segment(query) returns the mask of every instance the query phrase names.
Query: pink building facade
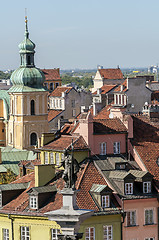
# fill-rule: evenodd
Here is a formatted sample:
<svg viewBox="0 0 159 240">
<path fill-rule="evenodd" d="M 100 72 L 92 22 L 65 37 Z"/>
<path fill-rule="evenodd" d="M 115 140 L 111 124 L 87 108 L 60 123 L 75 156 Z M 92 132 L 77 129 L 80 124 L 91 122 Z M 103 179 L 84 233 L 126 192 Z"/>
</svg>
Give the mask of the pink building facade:
<svg viewBox="0 0 159 240">
<path fill-rule="evenodd" d="M 158 238 L 158 203 L 157 198 L 149 198 L 145 199 L 140 199 L 124 200 L 124 207 L 123 211 L 126 212 L 126 216 L 125 221 L 123 225 L 123 240 L 157 240 Z"/>
<path fill-rule="evenodd" d="M 123 123 L 118 119 L 117 118 L 113 119 L 109 119 L 93 120 L 93 118 L 90 112 L 87 114 L 85 114 L 83 118 L 79 119 L 79 122 L 74 132 L 79 134 L 82 135 L 86 142 L 89 146 L 91 150 L 91 154 L 93 155 L 97 154 L 101 155 L 114 154 L 122 154 L 126 153 L 127 149 L 127 130 Z"/>
</svg>

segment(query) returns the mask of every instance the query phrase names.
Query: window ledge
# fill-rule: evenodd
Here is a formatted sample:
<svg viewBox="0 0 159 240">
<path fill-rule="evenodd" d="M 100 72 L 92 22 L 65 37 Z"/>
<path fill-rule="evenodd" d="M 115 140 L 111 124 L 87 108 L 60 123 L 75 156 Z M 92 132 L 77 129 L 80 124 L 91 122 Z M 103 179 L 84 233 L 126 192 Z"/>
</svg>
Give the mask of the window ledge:
<svg viewBox="0 0 159 240">
<path fill-rule="evenodd" d="M 127 228 L 128 226 L 128 228 L 131 227 L 139 227 L 139 225 L 129 225 L 127 226 L 123 226 Z"/>
<path fill-rule="evenodd" d="M 155 223 L 151 223 L 149 224 L 145 224 L 142 226 L 149 226 L 158 225 Z"/>
</svg>

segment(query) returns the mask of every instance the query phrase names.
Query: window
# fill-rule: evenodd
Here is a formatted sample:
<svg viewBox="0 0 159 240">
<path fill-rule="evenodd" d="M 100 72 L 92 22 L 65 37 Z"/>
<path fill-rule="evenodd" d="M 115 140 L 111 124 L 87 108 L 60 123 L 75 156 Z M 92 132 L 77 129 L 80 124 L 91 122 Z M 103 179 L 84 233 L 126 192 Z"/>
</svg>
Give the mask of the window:
<svg viewBox="0 0 159 240">
<path fill-rule="evenodd" d="M 60 100 L 60 108 L 62 108 L 62 100 Z"/>
<path fill-rule="evenodd" d="M 143 193 L 151 193 L 151 182 L 143 182 Z"/>
<path fill-rule="evenodd" d="M 10 143 L 12 143 L 12 133 L 10 133 Z"/>
<path fill-rule="evenodd" d="M 63 162 L 64 158 L 64 153 L 62 153 L 61 155 L 61 159 Z"/>
<path fill-rule="evenodd" d="M 4 129 L 2 129 L 2 132 L 4 132 Z"/>
<path fill-rule="evenodd" d="M 26 64 L 31 65 L 31 59 L 29 55 L 27 59 L 28 61 L 28 63 Z"/>
<path fill-rule="evenodd" d="M 76 115 L 76 109 L 73 109 L 72 112 L 72 116 L 75 117 Z"/>
<path fill-rule="evenodd" d="M 9 240 L 9 229 L 2 229 L 3 235 L 3 240 Z"/>
<path fill-rule="evenodd" d="M 51 229 L 51 240 L 58 240 L 57 234 L 59 233 L 59 230 L 57 229 Z"/>
<path fill-rule="evenodd" d="M 32 99 L 30 105 L 31 103 L 31 115 L 35 115 L 35 101 L 33 100 Z"/>
<path fill-rule="evenodd" d="M 75 100 L 71 100 L 71 105 L 74 109 L 75 105 Z"/>
<path fill-rule="evenodd" d="M 25 226 L 21 227 L 21 240 L 30 240 L 29 227 L 23 227 Z"/>
<path fill-rule="evenodd" d="M 0 193 L 0 207 L 2 207 L 2 193 Z"/>
<path fill-rule="evenodd" d="M 50 90 L 53 90 L 53 83 L 50 83 Z"/>
<path fill-rule="evenodd" d="M 31 146 L 35 146 L 37 143 L 37 137 L 36 133 L 32 133 L 30 136 L 30 144 Z"/>
<path fill-rule="evenodd" d="M 144 239 L 146 240 L 155 240 L 155 238 L 151 237 L 147 238 Z"/>
<path fill-rule="evenodd" d="M 110 200 L 109 195 L 104 195 L 106 196 L 102 196 L 102 208 L 105 208 L 110 206 Z"/>
<path fill-rule="evenodd" d="M 59 162 L 59 153 L 56 153 L 56 164 L 58 167 L 60 163 Z"/>
<path fill-rule="evenodd" d="M 108 226 L 103 226 L 103 228 L 104 240 L 113 240 L 113 229 L 112 225 L 106 225 Z"/>
<path fill-rule="evenodd" d="M 48 152 L 45 152 L 45 164 L 48 164 Z"/>
<path fill-rule="evenodd" d="M 53 164 L 54 164 L 54 156 L 52 151 L 50 154 L 50 163 Z"/>
<path fill-rule="evenodd" d="M 133 194 L 133 183 L 125 183 L 125 193 L 126 195 L 131 194 Z"/>
<path fill-rule="evenodd" d="M 59 86 L 59 83 L 57 81 L 55 84 L 55 88 Z"/>
<path fill-rule="evenodd" d="M 127 212 L 127 226 L 135 226 L 136 224 L 136 211 L 131 211 Z"/>
<path fill-rule="evenodd" d="M 37 209 L 38 208 L 37 205 L 37 196 L 30 196 L 30 208 L 33 209 Z"/>
<path fill-rule="evenodd" d="M 100 143 L 100 155 L 106 155 L 106 143 L 104 142 L 102 143 Z"/>
<path fill-rule="evenodd" d="M 58 98 L 56 101 L 56 107 L 58 108 L 59 107 L 58 104 Z"/>
<path fill-rule="evenodd" d="M 93 227 L 88 227 L 90 228 L 86 228 L 85 240 L 95 240 L 95 228 Z"/>
<path fill-rule="evenodd" d="M 145 225 L 154 224 L 154 218 L 153 213 L 153 209 L 148 209 L 146 210 L 145 211 Z"/>
<path fill-rule="evenodd" d="M 120 142 L 114 142 L 114 154 L 119 154 L 120 152 Z"/>
</svg>

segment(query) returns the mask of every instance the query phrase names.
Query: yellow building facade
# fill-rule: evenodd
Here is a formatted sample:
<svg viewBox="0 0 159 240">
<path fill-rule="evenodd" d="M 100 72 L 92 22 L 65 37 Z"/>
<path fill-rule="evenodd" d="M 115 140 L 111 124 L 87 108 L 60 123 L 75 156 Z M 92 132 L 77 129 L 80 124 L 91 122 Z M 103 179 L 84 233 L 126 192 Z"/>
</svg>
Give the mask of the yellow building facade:
<svg viewBox="0 0 159 240">
<path fill-rule="evenodd" d="M 24 239 L 40 240 L 49 239 L 51 240 L 53 234 L 57 234 L 60 230 L 60 225 L 59 225 L 54 221 L 49 221 L 47 217 L 39 216 L 33 216 L 9 214 L 0 214 L 0 239 L 10 239 L 19 240 L 23 239 L 22 236 L 25 230 L 26 237 L 27 236 L 31 238 L 26 238 Z M 5 234 L 8 234 L 8 238 L 4 238 Z"/>
</svg>

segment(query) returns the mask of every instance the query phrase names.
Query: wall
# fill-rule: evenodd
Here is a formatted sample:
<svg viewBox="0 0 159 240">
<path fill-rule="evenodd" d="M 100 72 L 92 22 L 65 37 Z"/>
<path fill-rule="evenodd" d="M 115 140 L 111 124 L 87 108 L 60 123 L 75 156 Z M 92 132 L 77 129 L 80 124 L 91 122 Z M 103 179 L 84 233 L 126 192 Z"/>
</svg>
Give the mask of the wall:
<svg viewBox="0 0 159 240">
<path fill-rule="evenodd" d="M 131 78 L 129 79 L 128 80 L 128 91 L 126 91 L 127 99 L 127 111 L 137 113 L 142 111 L 142 107 L 144 106 L 145 102 L 148 102 L 149 105 L 151 102 L 151 92 L 150 90 L 146 88 L 146 79 L 144 78 Z M 132 108 L 131 106 L 133 103 L 134 107 Z"/>
<path fill-rule="evenodd" d="M 155 240 L 158 239 L 158 212 L 157 214 L 158 208 L 158 202 L 156 198 L 152 198 L 148 199 L 142 199 L 124 200 L 124 211 L 131 211 L 136 210 L 136 217 L 137 215 L 136 221 L 136 225 L 138 226 L 128 227 L 127 226 L 126 222 L 127 218 L 125 218 L 125 222 L 123 225 L 123 240 L 128 240 L 135 239 L 142 240 L 146 238 L 154 237 Z M 153 209 L 154 211 L 154 223 L 156 224 L 150 225 L 145 225 L 144 212 L 145 209 Z"/>
<path fill-rule="evenodd" d="M 120 214 L 118 215 L 113 215 L 97 216 L 93 216 L 90 218 L 89 218 L 86 220 L 81 224 L 79 232 L 80 232 L 84 233 L 82 240 L 85 240 L 85 233 L 87 227 L 95 227 L 95 240 L 99 240 L 104 239 L 103 236 L 103 226 L 110 225 L 114 226 L 113 227 L 113 239 L 116 240 L 121 240 L 121 216 Z"/>
<path fill-rule="evenodd" d="M 14 219 L 13 223 L 14 235 L 14 239 L 16 240 L 20 240 L 20 227 L 23 226 L 28 226 L 30 231 L 30 237 L 32 240 L 36 239 L 41 240 L 47 239 L 51 239 L 51 228 L 58 229 L 60 229 L 60 226 L 54 221 L 50 221 L 45 217 L 37 217 L 12 215 L 4 214 L 0 214 L 0 239 L 4 239 L 2 237 L 2 229 L 5 228 L 9 229 L 9 239 L 12 239 L 11 219 L 7 218 L 10 217 Z"/>
</svg>

